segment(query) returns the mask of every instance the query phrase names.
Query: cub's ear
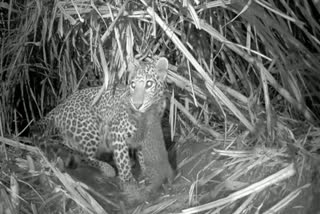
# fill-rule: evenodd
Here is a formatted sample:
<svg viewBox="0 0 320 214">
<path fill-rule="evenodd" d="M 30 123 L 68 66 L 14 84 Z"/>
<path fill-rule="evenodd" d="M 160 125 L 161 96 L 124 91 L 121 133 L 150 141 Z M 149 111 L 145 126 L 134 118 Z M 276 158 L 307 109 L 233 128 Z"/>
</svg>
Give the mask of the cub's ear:
<svg viewBox="0 0 320 214">
<path fill-rule="evenodd" d="M 162 57 L 157 61 L 156 66 L 155 66 L 158 71 L 158 74 L 161 79 L 161 80 L 165 80 L 168 72 L 168 62 L 167 58 L 163 57 Z"/>
<path fill-rule="evenodd" d="M 130 61 L 128 64 L 128 69 L 127 69 L 129 73 L 128 78 L 129 83 L 136 75 L 138 67 L 138 63 L 137 60 L 132 60 L 134 61 Z"/>
</svg>

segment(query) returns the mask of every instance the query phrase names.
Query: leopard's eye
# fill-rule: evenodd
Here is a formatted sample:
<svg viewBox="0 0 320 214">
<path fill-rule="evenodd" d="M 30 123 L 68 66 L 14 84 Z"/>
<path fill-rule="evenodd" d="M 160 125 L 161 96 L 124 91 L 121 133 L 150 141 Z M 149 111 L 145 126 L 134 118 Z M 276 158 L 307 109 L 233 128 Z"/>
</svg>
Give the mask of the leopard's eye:
<svg viewBox="0 0 320 214">
<path fill-rule="evenodd" d="M 149 88 L 153 86 L 154 82 L 150 80 L 149 79 L 146 83 L 146 88 Z"/>
<path fill-rule="evenodd" d="M 134 89 L 136 85 L 134 81 L 132 81 L 130 85 L 131 88 Z"/>
</svg>

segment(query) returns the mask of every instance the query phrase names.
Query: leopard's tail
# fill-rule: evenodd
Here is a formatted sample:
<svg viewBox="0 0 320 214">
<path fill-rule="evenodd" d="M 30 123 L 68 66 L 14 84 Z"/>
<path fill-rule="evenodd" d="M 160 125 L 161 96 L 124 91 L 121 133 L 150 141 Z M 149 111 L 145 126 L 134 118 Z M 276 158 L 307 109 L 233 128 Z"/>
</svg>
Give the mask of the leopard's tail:
<svg viewBox="0 0 320 214">
<path fill-rule="evenodd" d="M 31 136 L 42 136 L 46 135 L 46 136 L 54 134 L 58 133 L 57 132 L 54 122 L 54 117 L 49 115 L 46 116 L 35 122 L 31 125 L 29 129 L 29 134 L 30 132 Z"/>
</svg>

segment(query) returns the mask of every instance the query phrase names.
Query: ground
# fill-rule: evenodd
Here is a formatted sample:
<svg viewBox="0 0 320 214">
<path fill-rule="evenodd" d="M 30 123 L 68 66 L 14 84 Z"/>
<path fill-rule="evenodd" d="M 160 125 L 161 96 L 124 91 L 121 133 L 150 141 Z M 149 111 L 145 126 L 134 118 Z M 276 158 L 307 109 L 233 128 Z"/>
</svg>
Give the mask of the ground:
<svg viewBox="0 0 320 214">
<path fill-rule="evenodd" d="M 92 202 L 87 195 L 81 200 L 80 187 L 81 182 L 89 187 L 82 188 L 92 196 L 108 213 L 131 213 L 135 209 L 140 208 L 142 213 L 151 213 L 156 210 L 165 213 L 179 212 L 196 213 L 187 208 L 207 204 L 213 209 L 219 209 L 218 205 L 211 203 L 217 201 L 224 202 L 225 207 L 222 213 L 233 213 L 249 202 L 247 213 L 255 213 L 259 207 L 262 213 L 296 191 L 297 195 L 288 198 L 288 206 L 281 212 L 286 214 L 293 213 L 316 213 L 320 209 L 318 201 L 319 197 L 320 178 L 319 173 L 315 166 L 319 166 L 319 162 L 307 157 L 302 164 L 298 153 L 295 157 L 295 175 L 282 180 L 275 185 L 270 185 L 255 193 L 257 195 L 250 194 L 246 197 L 241 197 L 233 203 L 230 202 L 230 194 L 237 198 L 237 192 L 278 172 L 292 162 L 293 158 L 289 156 L 283 151 L 258 148 L 249 151 L 241 150 L 218 150 L 217 146 L 222 145 L 217 141 L 207 141 L 203 139 L 192 139 L 176 146 L 174 154 L 170 151 L 170 156 L 175 158 L 179 173 L 172 186 L 163 188 L 153 196 L 142 202 L 128 204 L 125 197 L 121 194 L 116 178 L 106 178 L 96 169 L 80 165 L 77 169 L 65 169 L 71 177 L 64 177 L 65 173 L 61 174 L 46 167 L 42 157 L 35 153 L 31 153 L 21 148 L 9 146 L 2 147 L 1 158 L 1 184 L 0 189 L 2 200 L 0 207 L 5 208 L 7 204 L 5 198 L 10 199 L 10 179 L 15 178 L 19 186 L 19 195 L 25 200 L 20 200 L 20 210 L 31 210 L 30 203 L 34 205 L 39 212 L 53 213 L 64 209 L 73 213 L 83 213 L 83 207 L 92 206 Z M 73 194 L 72 186 L 78 191 Z M 140 170 L 136 166 L 134 170 Z"/>
</svg>

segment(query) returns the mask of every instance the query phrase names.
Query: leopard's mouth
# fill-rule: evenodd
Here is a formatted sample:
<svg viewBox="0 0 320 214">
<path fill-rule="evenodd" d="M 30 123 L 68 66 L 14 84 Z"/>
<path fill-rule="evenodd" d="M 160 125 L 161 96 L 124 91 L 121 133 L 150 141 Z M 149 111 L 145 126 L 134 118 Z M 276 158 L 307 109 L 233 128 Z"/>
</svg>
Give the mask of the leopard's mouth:
<svg viewBox="0 0 320 214">
<path fill-rule="evenodd" d="M 143 113 L 144 113 L 146 108 L 143 106 L 145 106 L 144 103 L 136 105 L 138 104 L 134 103 L 132 99 L 130 99 L 130 103 L 132 108 L 136 111 Z"/>
</svg>

